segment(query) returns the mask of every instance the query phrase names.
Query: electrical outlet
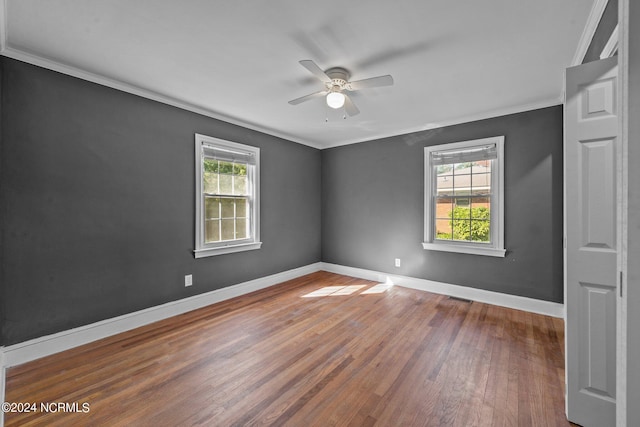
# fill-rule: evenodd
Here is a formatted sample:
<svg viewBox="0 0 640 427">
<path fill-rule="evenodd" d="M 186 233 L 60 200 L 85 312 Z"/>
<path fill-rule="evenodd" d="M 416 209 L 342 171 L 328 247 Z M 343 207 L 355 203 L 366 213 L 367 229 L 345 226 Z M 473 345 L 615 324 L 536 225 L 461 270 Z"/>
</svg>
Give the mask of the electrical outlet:
<svg viewBox="0 0 640 427">
<path fill-rule="evenodd" d="M 189 275 L 185 275 L 185 279 L 184 283 L 185 287 L 187 287 L 192 286 L 193 282 L 192 280 L 192 276 L 190 273 Z"/>
<path fill-rule="evenodd" d="M 401 259 L 397 258 L 395 258 L 395 267 L 401 267 Z"/>
</svg>

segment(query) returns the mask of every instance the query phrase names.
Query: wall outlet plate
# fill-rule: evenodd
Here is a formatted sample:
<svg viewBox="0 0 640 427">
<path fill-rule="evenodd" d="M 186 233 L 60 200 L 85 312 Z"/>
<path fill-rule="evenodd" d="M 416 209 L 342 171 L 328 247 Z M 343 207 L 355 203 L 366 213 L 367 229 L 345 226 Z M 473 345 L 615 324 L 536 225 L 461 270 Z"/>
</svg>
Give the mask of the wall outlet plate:
<svg viewBox="0 0 640 427">
<path fill-rule="evenodd" d="M 187 287 L 192 286 L 193 282 L 192 276 L 190 273 L 189 275 L 185 275 L 185 281 L 184 286 Z"/>
<path fill-rule="evenodd" d="M 400 267 L 401 265 L 401 259 L 397 258 L 395 258 L 395 267 Z"/>
</svg>

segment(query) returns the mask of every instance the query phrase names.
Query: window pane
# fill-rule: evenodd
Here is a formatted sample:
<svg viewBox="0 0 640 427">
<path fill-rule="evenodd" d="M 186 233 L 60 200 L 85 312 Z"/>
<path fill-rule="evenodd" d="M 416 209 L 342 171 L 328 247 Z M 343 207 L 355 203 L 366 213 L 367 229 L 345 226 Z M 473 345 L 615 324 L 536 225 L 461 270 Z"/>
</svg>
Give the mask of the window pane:
<svg viewBox="0 0 640 427">
<path fill-rule="evenodd" d="M 438 176 L 436 182 L 437 194 L 438 196 L 451 195 L 453 187 L 453 175 L 446 175 L 444 176 Z"/>
<path fill-rule="evenodd" d="M 471 240 L 479 242 L 490 242 L 490 220 L 476 220 L 474 219 L 471 224 Z"/>
<path fill-rule="evenodd" d="M 205 158 L 203 161 L 203 170 L 204 172 L 213 173 L 217 173 L 218 171 L 218 161 L 214 159 L 209 158 Z"/>
<path fill-rule="evenodd" d="M 234 169 L 233 164 L 232 162 L 223 161 L 219 161 L 219 173 L 224 174 L 232 174 Z"/>
<path fill-rule="evenodd" d="M 220 220 L 205 220 L 205 243 L 208 243 L 220 241 L 220 236 L 219 232 Z"/>
<path fill-rule="evenodd" d="M 443 239 L 452 239 L 451 215 L 452 215 L 454 199 L 445 197 L 436 199 L 435 215 L 436 219 L 435 224 L 435 232 L 436 238 Z"/>
<path fill-rule="evenodd" d="M 453 165 L 454 173 L 457 174 L 467 174 L 471 173 L 472 162 L 466 162 L 462 163 L 457 163 Z"/>
<path fill-rule="evenodd" d="M 211 172 L 204 172 L 203 179 L 203 192 L 205 193 L 214 194 L 218 192 L 218 174 Z"/>
<path fill-rule="evenodd" d="M 444 197 L 438 197 L 435 201 L 436 208 L 435 211 L 435 218 L 451 218 L 451 212 L 453 208 L 453 200 L 455 199 Z"/>
<path fill-rule="evenodd" d="M 228 198 L 222 198 L 221 201 L 221 217 L 224 218 L 232 218 L 235 216 L 235 212 L 234 207 L 235 203 L 234 199 Z"/>
<path fill-rule="evenodd" d="M 248 203 L 248 201 L 244 199 L 236 199 L 236 217 L 238 218 L 242 218 L 247 217 Z"/>
<path fill-rule="evenodd" d="M 442 164 L 436 166 L 436 174 L 439 176 L 450 175 L 452 174 L 453 166 L 450 164 Z"/>
<path fill-rule="evenodd" d="M 219 218 L 219 203 L 220 199 L 212 197 L 205 197 L 205 219 L 215 219 Z"/>
<path fill-rule="evenodd" d="M 491 188 L 491 173 L 481 173 L 477 174 L 472 174 L 472 195 L 486 195 L 490 194 Z"/>
<path fill-rule="evenodd" d="M 247 224 L 247 220 L 245 219 L 237 219 L 236 222 L 236 239 L 243 239 L 248 237 Z"/>
<path fill-rule="evenodd" d="M 452 234 L 451 219 L 436 219 L 435 223 L 436 229 L 435 234 L 437 239 L 446 239 L 450 240 L 453 238 Z"/>
<path fill-rule="evenodd" d="M 463 175 L 456 175 L 452 178 L 454 178 L 454 195 L 459 196 L 469 195 L 471 188 L 471 175 L 467 174 Z"/>
<path fill-rule="evenodd" d="M 239 175 L 246 176 L 247 174 L 247 165 L 245 164 L 234 164 L 233 172 L 235 175 Z"/>
<path fill-rule="evenodd" d="M 470 199 L 465 197 L 461 198 L 457 198 L 455 199 L 455 203 L 457 207 L 469 207 L 470 205 Z"/>
<path fill-rule="evenodd" d="M 232 194 L 232 175 L 222 174 L 220 175 L 219 176 L 219 193 L 222 194 Z"/>
<path fill-rule="evenodd" d="M 222 220 L 221 221 L 221 236 L 222 240 L 230 240 L 234 239 L 234 232 L 235 220 L 233 219 L 224 219 Z"/>
<path fill-rule="evenodd" d="M 466 241 L 470 240 L 471 229 L 469 220 L 457 219 L 453 219 L 453 238 L 456 240 L 461 240 Z"/>
<path fill-rule="evenodd" d="M 483 219 L 488 220 L 490 217 L 490 211 L 489 204 L 481 202 L 483 200 L 482 198 L 480 202 L 474 199 L 472 203 L 471 215 L 473 219 Z"/>
<path fill-rule="evenodd" d="M 483 160 L 479 161 L 476 161 L 472 163 L 472 169 L 473 173 L 490 173 L 491 171 L 492 160 Z"/>
<path fill-rule="evenodd" d="M 247 177 L 245 176 L 238 175 L 234 176 L 234 193 L 232 194 L 239 195 L 246 195 L 248 194 L 247 181 Z"/>
</svg>

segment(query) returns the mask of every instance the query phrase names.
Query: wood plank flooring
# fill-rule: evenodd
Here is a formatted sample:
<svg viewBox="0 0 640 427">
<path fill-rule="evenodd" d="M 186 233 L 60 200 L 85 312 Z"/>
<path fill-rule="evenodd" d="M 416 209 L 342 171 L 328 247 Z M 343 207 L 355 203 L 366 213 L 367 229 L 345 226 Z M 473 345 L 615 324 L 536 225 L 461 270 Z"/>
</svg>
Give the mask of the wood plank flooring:
<svg viewBox="0 0 640 427">
<path fill-rule="evenodd" d="M 257 292 L 217 304 L 13 368 L 7 371 L 6 402 L 77 404 L 77 412 L 58 412 L 7 413 L 5 419 L 6 426 L 68 426 L 72 425 L 145 426 L 243 426 L 248 425 L 339 426 L 569 426 L 564 414 L 564 335 L 563 320 L 479 303 L 469 303 L 398 286 L 387 289 L 375 283 L 321 271 Z"/>
</svg>

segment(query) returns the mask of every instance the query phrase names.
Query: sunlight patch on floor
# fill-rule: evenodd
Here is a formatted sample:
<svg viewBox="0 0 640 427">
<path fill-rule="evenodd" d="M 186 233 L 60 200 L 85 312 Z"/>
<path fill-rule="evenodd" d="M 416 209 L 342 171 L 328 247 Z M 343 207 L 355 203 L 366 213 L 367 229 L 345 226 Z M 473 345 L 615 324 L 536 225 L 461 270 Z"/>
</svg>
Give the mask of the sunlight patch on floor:
<svg viewBox="0 0 640 427">
<path fill-rule="evenodd" d="M 308 294 L 301 296 L 305 298 L 312 297 L 334 296 L 345 295 L 350 295 L 364 287 L 367 285 L 353 285 L 349 286 L 329 286 L 321 288 Z"/>
<path fill-rule="evenodd" d="M 389 289 L 394 285 L 390 284 L 384 283 L 380 283 L 362 292 L 362 294 L 378 294 L 386 292 Z"/>
<path fill-rule="evenodd" d="M 368 286 L 364 285 L 351 285 L 349 286 L 327 286 L 316 290 L 301 297 L 308 298 L 330 296 L 350 295 Z M 385 283 L 379 283 L 363 291 L 362 294 L 380 294 L 385 292 L 393 286 L 393 283 L 388 277 Z"/>
</svg>

